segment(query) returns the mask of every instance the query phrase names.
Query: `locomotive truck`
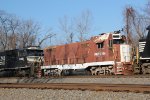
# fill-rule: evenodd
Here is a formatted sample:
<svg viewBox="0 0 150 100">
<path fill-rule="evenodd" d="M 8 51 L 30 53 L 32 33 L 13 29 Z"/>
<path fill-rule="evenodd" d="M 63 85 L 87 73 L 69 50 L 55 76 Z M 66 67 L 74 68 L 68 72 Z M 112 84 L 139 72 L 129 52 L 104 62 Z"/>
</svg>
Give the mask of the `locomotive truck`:
<svg viewBox="0 0 150 100">
<path fill-rule="evenodd" d="M 44 64 L 41 68 L 44 75 L 55 75 L 70 74 L 74 71 L 81 69 L 85 70 L 86 72 L 90 72 L 90 74 L 95 75 L 112 75 L 110 74 L 121 75 L 119 74 L 125 75 L 132 74 L 133 72 L 132 59 L 132 47 L 128 44 L 126 42 L 126 37 L 123 35 L 121 35 L 121 31 L 114 31 L 116 32 L 108 33 L 103 33 L 93 37 L 91 39 L 81 42 L 79 42 L 67 44 L 62 45 L 50 46 L 44 49 Z"/>
<path fill-rule="evenodd" d="M 31 46 L 33 47 L 28 47 L 21 49 L 7 50 L 3 52 L 0 52 L 0 76 L 36 76 L 36 72 L 41 65 L 43 61 L 43 50 L 39 49 L 41 48 L 37 46 Z"/>
<path fill-rule="evenodd" d="M 137 56 L 136 54 L 137 61 L 136 62 L 137 66 L 135 66 L 134 70 L 135 68 L 135 73 L 138 74 L 138 73 L 143 74 L 150 74 L 150 50 L 149 52 L 150 48 L 150 26 L 147 27 L 148 32 L 147 37 L 141 38 L 139 41 L 139 47 L 137 49 Z"/>
</svg>

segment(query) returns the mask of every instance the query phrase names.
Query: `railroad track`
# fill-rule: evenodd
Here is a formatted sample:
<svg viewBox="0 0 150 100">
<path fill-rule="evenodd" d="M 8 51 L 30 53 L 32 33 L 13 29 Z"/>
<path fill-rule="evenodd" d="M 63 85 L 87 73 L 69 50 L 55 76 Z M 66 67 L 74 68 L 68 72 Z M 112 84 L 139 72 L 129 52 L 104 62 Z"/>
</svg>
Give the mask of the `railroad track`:
<svg viewBox="0 0 150 100">
<path fill-rule="evenodd" d="M 76 75 L 62 76 L 46 76 L 40 78 L 150 78 L 150 74 L 146 74 L 148 75 Z M 0 79 L 4 79 L 2 78 L 7 79 L 5 78 L 9 79 L 18 78 L 18 79 L 23 78 L 37 78 L 35 77 L 0 77 Z"/>
<path fill-rule="evenodd" d="M 150 75 L 148 74 L 146 75 L 79 75 L 65 76 L 51 76 L 49 77 L 58 78 L 56 77 L 61 78 L 150 78 Z"/>
<path fill-rule="evenodd" d="M 121 92 L 129 92 L 142 93 L 146 93 L 150 94 L 150 85 L 143 85 L 137 84 L 139 85 L 131 84 L 104 84 L 88 83 L 33 83 L 35 84 L 27 83 L 22 83 L 16 84 L 16 83 L 14 84 L 0 84 L 0 88 L 21 88 L 36 89 L 57 89 L 72 90 L 79 90 L 86 91 L 84 90 L 97 91 L 106 91 Z"/>
</svg>

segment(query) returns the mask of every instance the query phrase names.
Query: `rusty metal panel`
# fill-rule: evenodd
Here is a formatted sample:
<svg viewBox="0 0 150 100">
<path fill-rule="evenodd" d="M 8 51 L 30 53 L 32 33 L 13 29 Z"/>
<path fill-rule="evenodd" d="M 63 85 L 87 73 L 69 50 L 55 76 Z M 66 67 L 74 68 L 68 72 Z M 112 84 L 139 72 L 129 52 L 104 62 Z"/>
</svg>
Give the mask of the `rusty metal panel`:
<svg viewBox="0 0 150 100">
<path fill-rule="evenodd" d="M 120 45 L 123 43 L 117 43 L 118 41 L 114 43 L 113 36 L 113 34 L 111 33 L 104 33 L 100 35 L 92 37 L 91 39 L 83 42 L 79 42 L 62 45 L 55 46 L 51 46 L 44 49 L 44 57 L 45 61 L 44 65 L 46 66 L 51 65 L 56 65 L 73 64 L 81 64 L 88 63 L 99 62 L 114 61 L 116 64 L 113 65 L 116 75 L 117 73 L 124 74 L 128 72 L 123 70 L 125 69 L 125 66 L 130 66 L 131 68 L 131 64 L 122 64 L 121 60 Z"/>
<path fill-rule="evenodd" d="M 56 46 L 52 46 L 44 49 L 44 53 L 45 65 L 53 65 L 57 64 L 61 65 L 66 64 L 78 64 L 90 62 L 97 62 L 108 61 L 112 61 L 114 58 L 113 52 L 113 48 L 110 48 L 109 45 L 109 40 L 112 40 L 112 36 L 111 34 L 107 34 L 107 35 L 102 37 L 102 39 L 101 40 L 100 36 L 94 37 L 89 40 L 84 42 L 80 42 L 68 44 Z M 103 42 L 103 47 L 99 48 L 97 46 L 101 44 L 97 44 L 100 43 Z M 98 40 L 99 38 L 99 42 Z"/>
</svg>

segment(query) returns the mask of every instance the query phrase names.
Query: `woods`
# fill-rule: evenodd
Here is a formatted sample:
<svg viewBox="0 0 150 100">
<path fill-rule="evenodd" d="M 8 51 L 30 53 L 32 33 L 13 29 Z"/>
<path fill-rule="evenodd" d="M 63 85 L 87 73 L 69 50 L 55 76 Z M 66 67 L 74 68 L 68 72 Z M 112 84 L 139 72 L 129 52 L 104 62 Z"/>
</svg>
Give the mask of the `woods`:
<svg viewBox="0 0 150 100">
<path fill-rule="evenodd" d="M 43 28 L 39 23 L 34 21 L 35 20 L 29 19 L 25 20 L 13 14 L 8 13 L 2 10 L 0 10 L 0 51 L 10 50 L 12 49 L 23 48 L 29 46 L 43 46 L 44 48 L 44 41 L 48 41 L 47 43 L 50 43 L 47 45 L 51 45 L 50 41 L 55 37 L 59 38 L 57 40 L 60 40 L 60 38 L 56 31 L 58 30 L 52 30 L 53 27 L 50 27 L 42 32 Z M 94 25 L 93 20 L 92 12 L 88 10 L 82 12 L 77 16 L 69 18 L 68 16 L 61 17 L 58 21 L 58 26 L 57 26 L 61 32 L 61 34 L 64 34 L 62 40 L 63 38 L 63 44 L 70 43 L 78 41 L 84 41 L 88 39 L 87 34 L 92 33 L 93 25 Z M 148 1 L 144 8 L 140 8 L 140 10 L 131 6 L 126 6 L 124 10 L 122 11 L 123 13 L 124 23 L 124 27 L 123 29 L 124 33 L 127 37 L 128 42 L 129 44 L 133 44 L 133 46 L 137 46 L 138 41 L 141 37 L 142 38 L 146 37 L 146 27 L 149 25 L 150 21 L 150 1 L 148 0 Z M 58 46 L 59 42 L 55 40 L 51 42 L 54 42 Z"/>
<path fill-rule="evenodd" d="M 32 20 L 22 20 L 14 15 L 12 14 L 7 13 L 4 11 L 0 10 L 0 50 L 2 51 L 15 49 L 20 48 L 20 49 L 28 46 L 41 46 L 43 41 L 53 36 L 52 32 L 49 31 L 49 32 L 45 34 L 45 37 L 44 37 L 39 40 L 38 40 L 39 38 L 41 26 L 37 23 Z"/>
<path fill-rule="evenodd" d="M 7 13 L 4 11 L 0 10 L 0 51 L 10 50 L 20 48 L 20 49 L 29 46 L 42 46 L 43 44 L 43 42 L 56 36 L 56 33 L 53 32 L 52 28 L 48 29 L 48 31 L 44 30 L 45 31 L 44 33 L 40 33 L 42 29 L 42 26 L 36 22 L 30 19 L 28 20 L 23 20 L 12 14 Z M 88 12 L 83 12 L 79 18 L 78 17 L 71 22 L 71 20 L 66 17 L 65 17 L 60 20 L 59 21 L 60 26 L 60 30 L 65 33 L 66 37 L 65 43 L 71 43 L 75 41 L 74 36 L 75 38 L 75 34 L 79 39 L 81 41 L 85 40 L 84 35 L 87 34 L 90 28 L 90 20 L 91 22 L 90 16 L 91 18 L 90 12 L 86 11 Z M 40 36 L 44 35 L 43 36 L 43 37 Z M 78 33 L 80 34 L 77 34 Z"/>
<path fill-rule="evenodd" d="M 125 7 L 125 9 L 123 13 L 125 26 L 125 30 L 124 30 L 127 37 L 128 41 L 129 44 L 133 44 L 133 46 L 137 46 L 138 44 L 138 40 L 141 38 L 145 38 L 147 35 L 146 28 L 150 23 L 150 1 L 148 1 L 148 2 L 145 6 L 144 8 L 140 9 L 140 11 L 137 9 L 131 6 L 129 6 Z"/>
</svg>

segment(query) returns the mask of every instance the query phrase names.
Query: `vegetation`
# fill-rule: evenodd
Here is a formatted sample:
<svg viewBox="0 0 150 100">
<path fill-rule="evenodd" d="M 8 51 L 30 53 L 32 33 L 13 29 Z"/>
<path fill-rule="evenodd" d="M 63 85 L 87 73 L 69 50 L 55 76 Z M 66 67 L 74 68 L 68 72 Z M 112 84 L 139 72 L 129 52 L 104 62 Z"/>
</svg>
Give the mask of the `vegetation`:
<svg viewBox="0 0 150 100">
<path fill-rule="evenodd" d="M 128 42 L 129 44 L 133 44 L 133 46 L 137 46 L 138 45 L 138 41 L 141 37 L 142 38 L 146 37 L 147 33 L 146 35 L 146 28 L 150 23 L 150 0 L 149 0 L 144 9 L 143 7 L 142 10 L 139 11 L 131 6 L 126 7 L 124 11 L 124 20 L 125 26 L 124 30 L 127 35 Z"/>
<path fill-rule="evenodd" d="M 29 46 L 35 46 L 33 45 L 39 46 L 43 46 L 43 43 L 45 40 L 53 38 L 56 34 L 56 33 L 52 31 L 52 28 L 48 29 L 48 31 L 43 33 L 41 32 L 42 28 L 42 26 L 36 22 L 30 19 L 28 20 L 23 20 L 12 14 L 10 14 L 4 11 L 0 10 L 0 51 L 2 51 L 14 49 L 21 48 Z M 150 21 L 150 0 L 149 0 L 145 6 L 145 8 L 142 8 L 142 12 L 140 9 L 140 11 L 131 6 L 127 6 L 124 10 L 124 16 L 123 14 L 125 24 L 124 31 L 126 33 L 128 42 L 129 44 L 133 44 L 133 46 L 137 46 L 137 45 L 139 38 L 142 38 L 146 36 L 146 27 L 149 25 Z M 71 18 L 70 19 L 66 16 L 60 19 L 59 22 L 59 29 L 65 34 L 66 38 L 67 39 L 63 42 L 66 43 L 71 43 L 77 40 L 75 37 L 75 36 L 79 38 L 78 39 L 81 42 L 86 40 L 86 34 L 90 32 L 92 29 L 92 15 L 90 11 L 83 11 L 79 17 Z M 41 35 L 42 34 L 45 36 L 41 37 Z"/>
</svg>

